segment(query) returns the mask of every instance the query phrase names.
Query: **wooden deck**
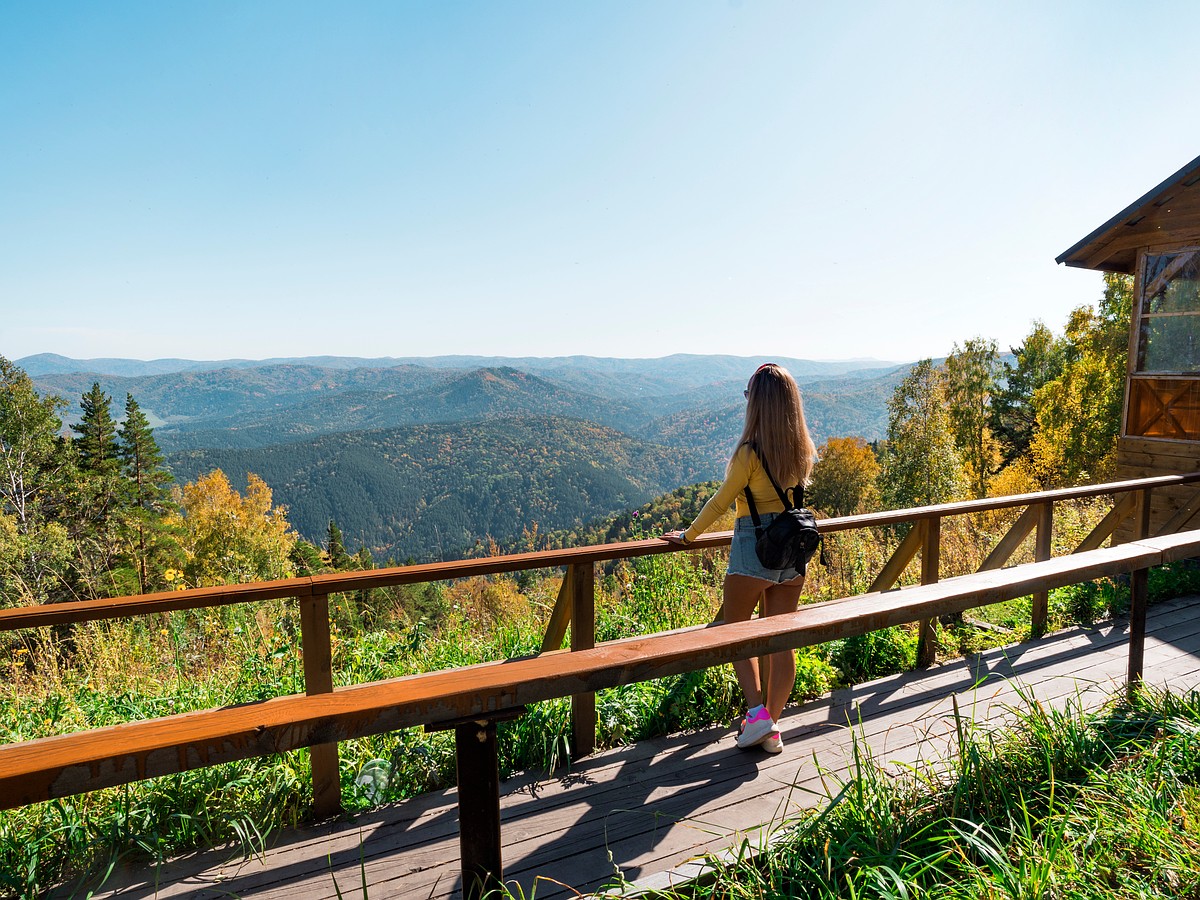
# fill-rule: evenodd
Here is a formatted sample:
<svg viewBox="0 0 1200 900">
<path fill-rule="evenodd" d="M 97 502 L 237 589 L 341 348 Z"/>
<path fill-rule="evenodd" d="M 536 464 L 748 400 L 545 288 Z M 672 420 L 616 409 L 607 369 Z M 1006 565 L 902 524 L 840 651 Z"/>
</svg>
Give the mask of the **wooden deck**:
<svg viewBox="0 0 1200 900">
<path fill-rule="evenodd" d="M 796 810 L 819 803 L 846 765 L 852 734 L 864 739 L 880 763 L 897 764 L 944 758 L 953 748 L 952 697 L 963 714 L 981 723 L 996 723 L 1026 695 L 1059 705 L 1075 697 L 1094 705 L 1122 684 L 1128 657 L 1124 621 L 1086 629 L 1074 629 L 918 672 L 876 680 L 788 711 L 782 723 L 786 751 L 778 756 L 736 750 L 729 727 L 673 736 L 597 754 L 552 779 L 514 778 L 502 784 L 505 875 L 530 897 L 561 897 L 602 888 L 617 873 L 638 884 L 661 886 L 697 872 L 701 854 L 720 853 L 746 840 L 757 847 Z M 335 898 L 362 897 L 364 872 L 370 899 L 461 897 L 455 793 L 451 789 L 361 815 L 353 821 L 274 836 L 266 852 L 249 860 L 215 849 L 158 867 L 116 873 L 97 897 L 282 898 Z M 1159 604 L 1150 608 L 1145 662 L 1146 682 L 1182 690 L 1200 687 L 1200 596 Z"/>
</svg>

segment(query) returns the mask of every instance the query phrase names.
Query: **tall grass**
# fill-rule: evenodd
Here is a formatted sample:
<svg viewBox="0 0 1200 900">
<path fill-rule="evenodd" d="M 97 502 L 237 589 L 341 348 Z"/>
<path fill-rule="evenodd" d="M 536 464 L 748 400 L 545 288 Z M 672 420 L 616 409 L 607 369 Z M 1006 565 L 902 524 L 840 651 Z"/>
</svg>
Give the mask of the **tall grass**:
<svg viewBox="0 0 1200 900">
<path fill-rule="evenodd" d="M 1078 702 L 1059 710 L 1031 701 L 1014 710 L 1014 724 L 1000 733 L 961 728 L 961 743 L 955 759 L 903 773 L 882 766 L 856 741 L 852 768 L 843 779 L 828 775 L 828 799 L 805 818 L 778 824 L 768 846 L 744 846 L 731 866 L 725 859 L 710 859 L 707 873 L 688 889 L 651 895 L 662 900 L 678 898 L 925 898 L 943 900 L 986 898 L 1194 898 L 1200 896 L 1200 692 L 1181 696 L 1143 691 L 1130 698 L 1114 698 L 1099 712 L 1086 712 Z"/>
<path fill-rule="evenodd" d="M 0 742 L 10 743 L 124 722 L 303 692 L 298 616 L 294 603 L 282 601 L 78 625 L 68 633 L 21 631 L 0 662 Z M 68 878 L 92 883 L 118 859 L 129 856 L 157 858 L 195 847 L 231 842 L 252 853 L 265 832 L 310 816 L 311 774 L 306 751 L 224 765 L 0 813 L 0 891 L 28 897 Z M 562 574 L 543 572 L 473 579 L 442 585 L 332 598 L 332 636 L 336 682 L 352 684 L 531 654 L 540 648 L 543 623 L 558 591 Z M 712 550 L 654 556 L 616 563 L 598 579 L 596 633 L 601 641 L 705 623 L 718 615 L 725 554 Z M 612 746 L 659 734 L 731 720 L 740 710 L 740 694 L 729 666 L 605 691 L 598 696 L 597 746 Z M 453 733 L 409 729 L 340 744 L 342 798 L 349 813 L 454 784 Z M 916 646 L 912 629 L 897 628 L 799 651 L 794 701 L 911 666 Z M 570 763 L 568 700 L 534 705 L 523 718 L 500 725 L 501 771 L 552 771 Z M 1051 596 L 1052 625 L 1095 620 L 1127 604 L 1127 587 L 1117 580 L 1059 590 Z M 1020 638 L 1028 623 L 1028 602 L 1014 601 L 1004 613 L 1015 629 L 1008 635 L 962 628 L 942 630 L 946 653 Z M 1151 573 L 1152 597 L 1200 590 L 1200 570 L 1179 564 Z M 847 571 L 859 587 L 881 551 L 862 541 Z M 806 588 L 814 600 L 833 589 L 836 561 L 827 570 L 814 562 Z"/>
</svg>

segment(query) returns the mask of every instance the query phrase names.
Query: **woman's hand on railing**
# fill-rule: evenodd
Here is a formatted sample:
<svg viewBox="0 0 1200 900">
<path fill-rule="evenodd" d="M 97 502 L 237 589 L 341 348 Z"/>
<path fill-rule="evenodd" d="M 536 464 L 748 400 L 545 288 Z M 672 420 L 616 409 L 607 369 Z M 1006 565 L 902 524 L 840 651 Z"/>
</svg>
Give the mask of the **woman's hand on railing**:
<svg viewBox="0 0 1200 900">
<path fill-rule="evenodd" d="M 668 531 L 662 535 L 662 539 L 675 544 L 684 545 L 689 543 L 685 537 L 685 531 L 681 530 L 674 531 Z"/>
</svg>

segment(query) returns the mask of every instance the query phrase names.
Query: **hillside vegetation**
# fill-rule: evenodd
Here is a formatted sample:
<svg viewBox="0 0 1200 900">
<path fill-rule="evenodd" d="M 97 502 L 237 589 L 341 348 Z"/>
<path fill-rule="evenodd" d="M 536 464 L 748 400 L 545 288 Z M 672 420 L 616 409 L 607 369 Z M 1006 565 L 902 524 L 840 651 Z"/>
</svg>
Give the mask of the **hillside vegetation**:
<svg viewBox="0 0 1200 900">
<path fill-rule="evenodd" d="M 33 357 L 34 385 L 45 396 L 81 396 L 96 386 L 103 396 L 134 396 L 166 455 L 165 466 L 181 484 L 219 467 L 240 490 L 254 473 L 265 480 L 301 538 L 315 545 L 323 540 L 330 519 L 337 519 L 351 540 L 378 558 L 429 560 L 469 553 L 489 538 L 506 547 L 528 530 L 572 530 L 651 500 L 656 494 L 718 476 L 741 427 L 743 382 L 757 361 L 730 357 L 676 356 L 653 361 L 582 358 L 499 360 L 452 357 L 416 361 L 295 360 L 254 365 L 155 361 L 140 372 L 134 362 Z M 804 380 L 813 434 L 848 432 L 878 439 L 886 429 L 886 400 L 904 372 L 896 367 L 787 360 Z M 461 433 L 455 457 L 435 459 L 430 454 L 455 430 Z M 60 404 L 58 411 L 73 426 L 80 422 L 81 410 Z M 537 423 L 554 416 L 553 435 Z M 87 372 L 90 364 L 121 375 Z"/>
<path fill-rule="evenodd" d="M 720 434 L 736 435 L 744 376 L 693 394 L 724 397 L 718 405 L 664 413 L 658 441 L 647 441 L 604 425 L 538 410 L 466 420 L 327 434 L 265 447 L 185 449 L 174 456 L 174 485 L 146 414 L 128 392 L 120 416 L 99 381 L 91 381 L 64 432 L 65 402 L 42 392 L 21 368 L 0 356 L 0 601 L 10 606 L 370 568 L 378 562 L 367 529 L 377 528 L 399 555 L 410 538 L 435 556 L 457 539 L 473 554 L 653 536 L 689 520 L 715 488 L 728 447 L 714 446 Z M 1061 336 L 1038 323 L 1007 361 L 988 340 L 971 338 L 940 363 L 925 359 L 894 374 L 837 375 L 833 381 L 875 395 L 889 377 L 883 441 L 852 434 L 825 438 L 809 494 L 812 505 L 831 515 L 1101 480 L 1111 472 L 1127 343 L 1129 281 L 1112 278 L 1097 309 L 1076 309 Z M 4 634 L 0 642 L 0 741 L 15 742 L 159 715 L 258 700 L 304 690 L 295 604 L 275 602 Z M 307 754 L 294 752 L 0 814 L 0 875 L 11 894 L 33 897 L 70 878 L 92 887 L 117 855 L 159 856 L 232 840 L 251 853 L 269 830 L 306 817 L 312 789 Z M 534 653 L 563 577 L 559 570 L 349 593 L 331 598 L 335 680 L 345 685 Z M 707 549 L 616 562 L 598 569 L 596 635 L 600 641 L 712 621 L 718 610 L 726 554 Z M 629 686 L 599 696 L 597 739 L 602 748 L 670 730 L 732 719 L 741 695 L 727 666 L 685 677 Z M 413 729 L 340 745 L 343 800 L 352 812 L 453 781 L 452 737 Z M 799 653 L 795 701 L 913 665 L 917 637 L 908 628 L 892 628 Z M 834 534 L 825 539 L 828 563 L 813 562 L 804 586 L 806 602 L 864 591 L 900 538 L 895 528 Z M 503 769 L 554 767 L 570 756 L 567 702 L 540 705 L 502 731 Z M 953 621 L 938 626 L 937 651 L 945 657 L 1029 635 L 1028 597 L 979 612 L 989 628 Z M 1012 511 L 948 520 L 942 528 L 941 576 L 973 570 L 1016 515 Z M 464 390 L 471 402 L 515 396 L 551 377 L 548 369 L 490 368 L 480 373 L 430 366 L 424 390 Z M 1127 586 L 1108 580 L 1052 592 L 1049 627 L 1106 617 L 1127 604 Z M 1055 553 L 1067 552 L 1106 510 L 1098 501 L 1055 507 Z M 1150 572 L 1151 598 L 1200 588 L 1196 569 L 1181 563 Z M 228 369 L 192 372 L 189 377 L 232 379 Z M 815 412 L 822 387 L 814 382 L 805 394 Z M 552 394 L 561 400 L 582 394 L 561 385 Z M 663 404 L 688 392 L 667 388 Z M 217 389 L 203 402 L 220 407 Z"/>
<path fill-rule="evenodd" d="M 199 450 L 171 455 L 170 464 L 178 479 L 189 481 L 213 469 L 259 475 L 287 505 L 289 522 L 302 534 L 321 540 L 334 519 L 351 542 L 368 546 L 378 558 L 429 560 L 462 557 L 491 538 L 502 546 L 513 546 L 525 530 L 536 525 L 545 531 L 581 528 L 601 511 L 625 510 L 642 504 L 677 485 L 715 477 L 717 468 L 695 451 L 682 451 L 640 441 L 607 427 L 576 419 L 532 415 L 507 417 L 486 423 L 468 422 L 365 431 L 252 450 Z"/>
</svg>

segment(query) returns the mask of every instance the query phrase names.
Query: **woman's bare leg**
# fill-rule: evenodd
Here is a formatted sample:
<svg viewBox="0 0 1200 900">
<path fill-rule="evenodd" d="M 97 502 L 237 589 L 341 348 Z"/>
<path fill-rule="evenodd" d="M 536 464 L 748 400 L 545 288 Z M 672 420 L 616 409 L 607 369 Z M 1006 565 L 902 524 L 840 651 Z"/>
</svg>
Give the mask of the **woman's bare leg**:
<svg viewBox="0 0 1200 900">
<path fill-rule="evenodd" d="M 724 621 L 729 622 L 748 621 L 762 601 L 769 585 L 763 580 L 743 575 L 729 574 L 724 581 Z M 739 684 L 743 692 L 748 709 L 764 703 L 756 660 L 752 659 L 736 660 L 733 665 Z"/>
<path fill-rule="evenodd" d="M 796 680 L 795 652 L 788 650 L 772 654 L 767 659 L 768 670 L 767 695 L 764 702 L 773 720 L 778 721 Z M 802 576 L 789 582 L 770 586 L 765 589 L 763 615 L 770 616 L 796 612 L 804 580 Z"/>
</svg>

